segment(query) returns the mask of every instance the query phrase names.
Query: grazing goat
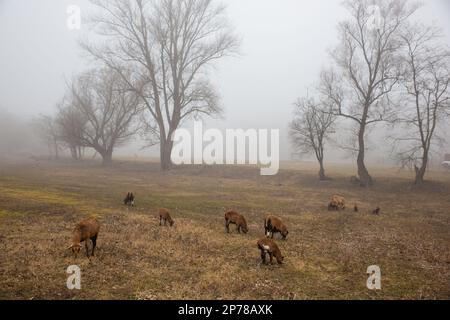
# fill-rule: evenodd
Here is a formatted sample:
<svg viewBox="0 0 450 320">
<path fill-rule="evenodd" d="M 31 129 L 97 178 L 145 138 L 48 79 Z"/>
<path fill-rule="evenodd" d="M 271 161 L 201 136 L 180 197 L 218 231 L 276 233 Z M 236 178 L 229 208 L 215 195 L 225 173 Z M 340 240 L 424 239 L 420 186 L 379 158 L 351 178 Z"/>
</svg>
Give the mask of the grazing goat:
<svg viewBox="0 0 450 320">
<path fill-rule="evenodd" d="M 168 210 L 164 208 L 160 208 L 162 209 L 159 209 L 159 217 L 160 221 L 159 225 L 162 226 L 162 222 L 164 222 L 164 226 L 166 226 L 166 223 L 169 222 L 169 225 L 172 227 L 174 223 L 173 219 L 172 219 Z"/>
<path fill-rule="evenodd" d="M 124 200 L 124 204 L 130 206 L 134 206 L 135 201 L 135 197 L 133 193 L 128 192 L 127 195 Z"/>
<path fill-rule="evenodd" d="M 225 213 L 225 225 L 227 233 L 229 233 L 230 232 L 229 227 L 230 224 L 235 224 L 239 233 L 241 233 L 241 229 L 245 234 L 249 232 L 248 231 L 247 223 L 244 217 L 240 214 L 235 211 L 229 211 Z"/>
<path fill-rule="evenodd" d="M 92 250 L 92 256 L 94 256 L 95 246 L 96 248 L 96 242 L 100 228 L 100 224 L 97 219 L 93 218 L 90 218 L 83 220 L 76 225 L 73 231 L 72 245 L 67 249 L 71 249 L 76 258 L 82 247 L 81 242 L 85 241 L 86 254 L 89 259 L 88 240 L 90 239 L 93 245 Z"/>
<path fill-rule="evenodd" d="M 282 264 L 284 258 L 282 255 L 280 250 L 277 245 L 272 239 L 264 238 L 257 242 L 258 247 L 261 253 L 261 259 L 264 264 L 266 264 L 266 255 L 268 252 L 270 259 L 270 264 L 272 264 L 274 255 L 276 259 L 278 264 Z"/>
<path fill-rule="evenodd" d="M 280 218 L 273 216 L 269 216 L 265 218 L 264 223 L 265 233 L 268 238 L 270 235 L 273 240 L 274 233 L 280 233 L 284 240 L 287 236 L 289 232 L 288 232 L 287 228 Z"/>
<path fill-rule="evenodd" d="M 341 197 L 342 196 L 333 195 L 330 202 L 328 206 L 328 210 L 337 210 L 335 211 L 344 210 L 345 208 L 345 198 Z"/>
<path fill-rule="evenodd" d="M 375 210 L 373 210 L 372 214 L 377 215 L 379 215 L 381 210 L 378 206 Z"/>
</svg>

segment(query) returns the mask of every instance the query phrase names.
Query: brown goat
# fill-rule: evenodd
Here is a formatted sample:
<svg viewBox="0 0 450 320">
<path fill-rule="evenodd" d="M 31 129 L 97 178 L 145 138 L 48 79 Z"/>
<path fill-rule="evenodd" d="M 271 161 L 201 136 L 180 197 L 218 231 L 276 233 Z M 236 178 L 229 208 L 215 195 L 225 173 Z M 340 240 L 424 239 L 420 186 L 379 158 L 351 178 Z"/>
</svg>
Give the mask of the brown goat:
<svg viewBox="0 0 450 320">
<path fill-rule="evenodd" d="M 247 223 L 244 217 L 240 214 L 235 211 L 229 211 L 225 213 L 225 225 L 227 233 L 229 233 L 230 232 L 229 227 L 230 224 L 235 224 L 239 233 L 241 233 L 241 230 L 246 234 L 248 231 Z"/>
<path fill-rule="evenodd" d="M 169 222 L 169 225 L 172 226 L 173 226 L 174 222 L 170 215 L 169 211 L 167 209 L 163 208 L 162 208 L 160 209 L 159 210 L 159 216 L 160 222 L 159 224 L 161 227 L 162 223 L 163 222 L 164 222 L 164 226 L 166 226 L 166 223 Z"/>
<path fill-rule="evenodd" d="M 272 264 L 274 255 L 276 259 L 278 264 L 282 264 L 284 258 L 282 255 L 280 250 L 277 245 L 272 239 L 264 238 L 257 242 L 258 247 L 261 253 L 261 259 L 264 264 L 266 264 L 266 255 L 268 252 L 270 259 L 270 264 Z"/>
<path fill-rule="evenodd" d="M 377 215 L 379 215 L 381 211 L 382 210 L 378 207 L 374 210 L 373 210 L 372 214 Z"/>
<path fill-rule="evenodd" d="M 335 211 L 344 210 L 345 208 L 345 198 L 340 196 L 334 195 L 333 195 L 330 202 L 328 206 L 328 210 L 337 210 Z"/>
<path fill-rule="evenodd" d="M 274 233 L 280 233 L 284 240 L 287 236 L 289 232 L 288 232 L 287 228 L 280 218 L 279 218 L 275 216 L 269 216 L 265 218 L 264 223 L 265 233 L 268 238 L 270 234 L 272 239 L 273 239 Z"/>
<path fill-rule="evenodd" d="M 134 206 L 135 202 L 135 197 L 133 193 L 128 192 L 123 202 L 124 202 L 124 205 L 130 206 Z"/>
<path fill-rule="evenodd" d="M 76 225 L 73 231 L 72 245 L 67 249 L 71 249 L 76 258 L 82 247 L 81 242 L 85 241 L 86 254 L 89 258 L 88 242 L 89 238 L 93 243 L 92 252 L 92 256 L 94 256 L 95 246 L 96 248 L 96 242 L 100 228 L 100 224 L 97 219 L 93 218 L 90 218 L 83 220 Z"/>
</svg>

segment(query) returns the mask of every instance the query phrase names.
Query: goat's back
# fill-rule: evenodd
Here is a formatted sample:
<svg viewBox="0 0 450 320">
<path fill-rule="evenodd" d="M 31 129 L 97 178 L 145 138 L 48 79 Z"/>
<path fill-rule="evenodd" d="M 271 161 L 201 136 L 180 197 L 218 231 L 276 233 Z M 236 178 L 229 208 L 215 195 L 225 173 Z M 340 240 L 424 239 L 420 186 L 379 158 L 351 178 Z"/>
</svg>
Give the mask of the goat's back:
<svg viewBox="0 0 450 320">
<path fill-rule="evenodd" d="M 76 225 L 74 232 L 79 232 L 82 239 L 86 239 L 98 235 L 100 228 L 100 224 L 98 220 L 94 218 L 90 218 L 83 220 Z"/>
</svg>

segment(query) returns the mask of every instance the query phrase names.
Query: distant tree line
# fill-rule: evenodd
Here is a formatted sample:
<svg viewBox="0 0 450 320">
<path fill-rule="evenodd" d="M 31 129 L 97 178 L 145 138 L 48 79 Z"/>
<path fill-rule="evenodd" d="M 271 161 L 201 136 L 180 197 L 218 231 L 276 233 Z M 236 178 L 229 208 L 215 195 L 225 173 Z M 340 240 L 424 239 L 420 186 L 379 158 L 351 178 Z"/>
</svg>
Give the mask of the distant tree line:
<svg viewBox="0 0 450 320">
<path fill-rule="evenodd" d="M 113 150 L 139 133 L 144 134 L 149 145 L 160 145 L 161 169 L 168 170 L 171 166 L 171 155 L 173 146 L 172 135 L 184 122 L 194 117 L 213 116 L 222 113 L 219 97 L 207 74 L 214 62 L 237 51 L 239 42 L 227 22 L 224 6 L 218 5 L 215 0 L 106 0 L 90 0 L 98 10 L 90 19 L 96 42 L 82 41 L 81 46 L 100 66 L 75 77 L 68 86 L 68 92 L 58 107 L 58 114 L 54 117 L 43 116 L 38 119 L 41 135 L 53 148 L 53 153 L 57 158 L 61 147 L 68 148 L 75 159 L 81 158 L 83 148 L 92 148 L 102 156 L 104 165 L 111 163 Z"/>
<path fill-rule="evenodd" d="M 220 115 L 222 111 L 218 95 L 209 78 L 209 71 L 214 62 L 237 51 L 239 42 L 227 22 L 223 6 L 216 4 L 215 0 L 90 0 L 98 10 L 90 19 L 96 42 L 82 41 L 80 46 L 93 59 L 96 66 L 72 78 L 54 116 L 41 116 L 34 122 L 38 133 L 46 142 L 54 157 L 58 159 L 61 149 L 68 149 L 73 159 L 81 159 L 86 148 L 92 149 L 102 156 L 105 166 L 111 163 L 114 150 L 139 134 L 144 135 L 149 145 L 159 145 L 161 170 L 171 169 L 172 135 L 185 121 L 195 117 Z M 344 2 L 350 17 L 338 25 L 339 43 L 330 54 L 332 64 L 322 71 L 311 96 L 298 99 L 290 129 L 291 140 L 298 153 L 313 153 L 319 164 L 319 179 L 325 179 L 326 147 L 333 135 L 343 123 L 351 125 L 353 134 L 346 148 L 356 152 L 357 178 L 361 186 L 371 186 L 374 182 L 366 164 L 366 153 L 368 149 L 368 132 L 381 129 L 381 123 L 393 133 L 398 126 L 400 134 L 391 134 L 386 138 L 400 163 L 415 169 L 415 184 L 423 183 L 432 151 L 444 140 L 439 134 L 450 115 L 450 49 L 441 42 L 442 31 L 434 26 L 427 26 L 415 21 L 414 16 L 421 7 L 407 0 L 349 0 Z"/>
<path fill-rule="evenodd" d="M 443 141 L 438 134 L 439 126 L 447 123 L 450 112 L 450 50 L 441 40 L 442 30 L 434 26 L 427 26 L 415 21 L 413 16 L 419 9 L 418 5 L 406 0 L 349 0 L 344 3 L 349 13 L 349 19 L 340 23 L 338 27 L 340 43 L 331 53 L 333 64 L 321 73 L 313 98 L 309 97 L 300 99 L 295 108 L 294 119 L 290 125 L 292 142 L 301 152 L 314 152 L 320 165 L 319 177 L 324 180 L 324 146 L 336 120 L 346 120 L 353 125 L 355 135 L 352 140 L 355 144 L 349 147 L 356 152 L 357 173 L 361 186 L 369 186 L 374 183 L 366 165 L 367 133 L 369 128 L 380 128 L 377 123 L 384 123 L 390 126 L 402 126 L 401 136 L 388 135 L 387 139 L 394 147 L 395 152 L 401 164 L 412 166 L 415 171 L 415 183 L 420 184 L 424 182 L 432 147 Z M 377 9 L 379 16 L 374 18 L 374 5 Z"/>
</svg>

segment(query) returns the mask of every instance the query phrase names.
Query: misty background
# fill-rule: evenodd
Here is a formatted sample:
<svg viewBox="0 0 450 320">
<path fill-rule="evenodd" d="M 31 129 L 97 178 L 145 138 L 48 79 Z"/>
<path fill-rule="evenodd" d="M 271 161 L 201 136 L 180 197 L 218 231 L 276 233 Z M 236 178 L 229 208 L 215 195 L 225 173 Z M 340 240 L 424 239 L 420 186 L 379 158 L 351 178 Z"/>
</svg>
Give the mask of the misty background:
<svg viewBox="0 0 450 320">
<path fill-rule="evenodd" d="M 280 129 L 280 159 L 285 160 L 292 159 L 292 150 L 288 137 L 289 123 L 292 119 L 293 104 L 299 96 L 305 96 L 316 80 L 321 69 L 329 63 L 328 51 L 338 43 L 336 26 L 347 14 L 340 0 L 303 1 L 299 0 L 223 0 L 231 24 L 242 41 L 239 56 L 220 60 L 211 77 L 221 96 L 221 103 L 225 110 L 223 119 L 206 119 L 205 127 L 246 129 L 253 128 Z M 66 26 L 68 5 L 78 5 L 81 9 L 82 18 L 87 17 L 92 8 L 88 1 L 44 0 L 35 1 L 23 0 L 0 0 L 0 152 L 5 154 L 20 151 L 32 153 L 46 151 L 45 147 L 40 147 L 38 140 L 28 125 L 32 118 L 40 114 L 53 115 L 56 111 L 56 104 L 64 94 L 68 79 L 89 67 L 89 59 L 79 47 L 78 40 L 84 37 L 89 30 L 87 25 L 82 25 L 81 30 L 69 30 Z M 444 0 L 423 1 L 424 6 L 419 11 L 420 18 L 429 23 L 435 21 L 437 25 L 443 28 L 446 43 L 450 44 L 450 1 Z M 377 135 L 369 136 L 369 153 L 368 162 L 390 162 L 389 147 L 383 141 L 383 130 L 378 130 Z M 145 157 L 158 155 L 158 148 L 140 150 L 144 143 L 136 139 L 132 143 L 115 151 L 115 155 Z M 343 150 L 330 146 L 325 157 L 329 162 L 352 161 Z M 446 150 L 450 152 L 448 144 Z"/>
</svg>

